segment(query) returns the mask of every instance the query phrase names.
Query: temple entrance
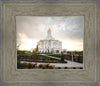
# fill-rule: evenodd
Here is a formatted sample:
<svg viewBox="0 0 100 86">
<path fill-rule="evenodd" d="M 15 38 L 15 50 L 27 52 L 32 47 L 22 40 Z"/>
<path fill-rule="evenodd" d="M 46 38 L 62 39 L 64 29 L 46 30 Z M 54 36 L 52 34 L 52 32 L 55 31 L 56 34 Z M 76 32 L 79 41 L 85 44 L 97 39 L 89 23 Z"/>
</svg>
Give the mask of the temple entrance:
<svg viewBox="0 0 100 86">
<path fill-rule="evenodd" d="M 59 50 L 56 50 L 56 53 L 59 53 Z"/>
</svg>

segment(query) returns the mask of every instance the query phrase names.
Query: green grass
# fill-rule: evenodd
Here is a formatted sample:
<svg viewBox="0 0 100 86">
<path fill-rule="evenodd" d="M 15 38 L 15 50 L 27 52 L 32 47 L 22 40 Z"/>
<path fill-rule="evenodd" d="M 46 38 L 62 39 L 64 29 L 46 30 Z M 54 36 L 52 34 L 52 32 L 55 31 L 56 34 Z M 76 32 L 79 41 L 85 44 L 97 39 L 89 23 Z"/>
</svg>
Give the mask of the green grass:
<svg viewBox="0 0 100 86">
<path fill-rule="evenodd" d="M 48 56 L 52 56 L 60 58 L 60 55 L 56 54 L 47 54 Z"/>
<path fill-rule="evenodd" d="M 33 54 L 31 53 L 23 53 L 20 55 L 25 55 L 30 56 Z"/>
<path fill-rule="evenodd" d="M 39 55 L 40 57 L 44 57 L 49 58 L 48 56 L 43 55 Z"/>
<path fill-rule="evenodd" d="M 18 54 L 18 55 L 23 56 L 31 56 L 33 54 L 28 52 L 27 53 L 25 52 L 21 52 L 19 53 Z"/>
</svg>

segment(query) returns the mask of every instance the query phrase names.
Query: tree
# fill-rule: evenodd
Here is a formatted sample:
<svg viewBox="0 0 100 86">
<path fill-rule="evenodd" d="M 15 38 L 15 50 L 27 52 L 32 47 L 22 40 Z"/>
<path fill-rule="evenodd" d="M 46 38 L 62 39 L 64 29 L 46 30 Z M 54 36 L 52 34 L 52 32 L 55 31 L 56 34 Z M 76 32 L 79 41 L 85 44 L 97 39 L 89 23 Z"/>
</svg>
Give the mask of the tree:
<svg viewBox="0 0 100 86">
<path fill-rule="evenodd" d="M 35 49 L 34 48 L 33 53 L 39 53 L 38 48 L 38 44 Z"/>
<path fill-rule="evenodd" d="M 61 53 L 61 61 L 63 64 L 64 60 L 64 56 L 62 51 Z"/>
<path fill-rule="evenodd" d="M 17 49 L 18 51 L 21 44 L 17 44 Z"/>
<path fill-rule="evenodd" d="M 35 51 L 37 54 L 38 52 L 38 46 L 37 44 Z"/>
</svg>

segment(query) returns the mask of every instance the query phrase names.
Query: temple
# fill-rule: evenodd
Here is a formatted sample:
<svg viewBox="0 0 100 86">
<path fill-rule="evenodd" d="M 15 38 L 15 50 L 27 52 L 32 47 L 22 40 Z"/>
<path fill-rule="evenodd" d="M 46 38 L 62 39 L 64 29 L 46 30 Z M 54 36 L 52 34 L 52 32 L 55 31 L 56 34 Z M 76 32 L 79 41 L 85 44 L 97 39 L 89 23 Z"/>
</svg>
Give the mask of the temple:
<svg viewBox="0 0 100 86">
<path fill-rule="evenodd" d="M 47 37 L 43 40 L 40 40 L 38 43 L 38 48 L 40 53 L 47 53 L 60 54 L 62 52 L 66 52 L 66 50 L 64 49 L 62 49 L 62 42 L 58 40 L 55 40 L 55 38 L 53 38 L 51 33 L 51 29 L 48 29 L 47 33 Z"/>
</svg>

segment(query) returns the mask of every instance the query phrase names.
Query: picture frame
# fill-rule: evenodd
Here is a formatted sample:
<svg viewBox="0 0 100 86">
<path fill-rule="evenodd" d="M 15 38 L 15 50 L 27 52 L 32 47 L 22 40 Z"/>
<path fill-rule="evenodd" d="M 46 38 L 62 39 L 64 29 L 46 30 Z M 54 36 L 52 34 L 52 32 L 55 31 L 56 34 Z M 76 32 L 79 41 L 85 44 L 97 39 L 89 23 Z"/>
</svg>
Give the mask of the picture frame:
<svg viewBox="0 0 100 86">
<path fill-rule="evenodd" d="M 1 9 L 2 15 L 2 21 L 1 26 L 2 24 L 1 31 L 2 35 L 1 36 L 1 66 L 2 72 L 1 70 L 2 78 L 2 83 L 5 84 L 14 84 L 14 85 L 18 84 L 22 85 L 20 84 L 26 85 L 24 84 L 31 85 L 35 84 L 42 85 L 54 85 L 52 84 L 61 85 L 75 85 L 73 84 L 79 85 L 83 84 L 84 85 L 98 85 L 99 83 L 99 25 L 98 16 L 99 18 L 98 11 L 98 3 L 95 1 L 89 1 L 91 2 L 83 1 L 76 1 L 78 2 L 72 1 L 52 1 L 54 2 L 46 1 L 2 1 L 2 11 Z M 17 62 L 16 55 L 17 57 L 16 48 L 16 16 L 20 16 L 18 15 L 23 16 L 84 16 L 84 49 L 83 53 L 84 59 L 84 69 L 80 70 L 79 69 L 75 70 L 71 69 L 67 70 L 62 69 L 60 70 L 46 70 L 38 69 L 40 70 L 26 69 L 21 69 L 23 70 L 17 69 Z"/>
</svg>

